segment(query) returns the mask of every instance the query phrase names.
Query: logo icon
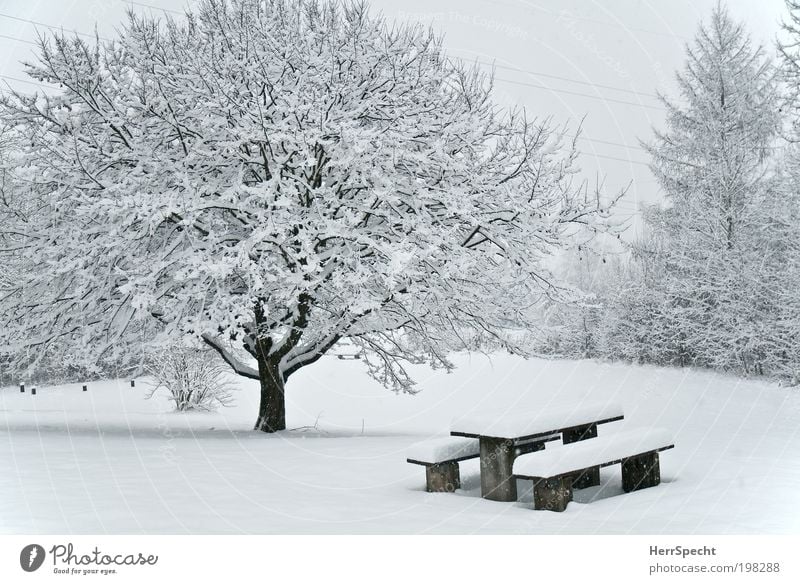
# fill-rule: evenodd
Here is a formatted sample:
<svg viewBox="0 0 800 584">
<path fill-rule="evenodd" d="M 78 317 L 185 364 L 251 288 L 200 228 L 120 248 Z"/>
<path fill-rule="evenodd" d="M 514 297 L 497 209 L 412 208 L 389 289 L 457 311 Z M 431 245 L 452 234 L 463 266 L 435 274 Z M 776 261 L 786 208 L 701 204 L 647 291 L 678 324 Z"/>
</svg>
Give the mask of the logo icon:
<svg viewBox="0 0 800 584">
<path fill-rule="evenodd" d="M 45 559 L 45 550 L 41 545 L 35 544 L 29 544 L 23 548 L 20 554 L 20 564 L 23 570 L 27 572 L 33 572 L 40 568 Z"/>
</svg>

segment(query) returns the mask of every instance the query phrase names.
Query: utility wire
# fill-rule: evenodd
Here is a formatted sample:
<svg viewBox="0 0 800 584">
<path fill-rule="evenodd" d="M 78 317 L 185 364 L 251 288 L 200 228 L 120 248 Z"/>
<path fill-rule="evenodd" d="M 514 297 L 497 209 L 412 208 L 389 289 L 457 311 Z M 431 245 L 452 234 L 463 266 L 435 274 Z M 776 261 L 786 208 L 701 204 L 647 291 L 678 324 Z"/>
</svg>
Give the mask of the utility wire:
<svg viewBox="0 0 800 584">
<path fill-rule="evenodd" d="M 2 38 L 14 41 L 31 45 L 36 46 L 38 46 L 38 43 L 24 39 L 22 39 L 2 34 L 0 34 L 0 38 Z"/>
<path fill-rule="evenodd" d="M 542 85 L 526 82 L 499 78 L 495 78 L 497 81 L 546 90 L 561 93 L 589 98 L 602 101 L 605 103 L 614 103 L 631 106 L 652 109 L 667 112 L 665 108 L 658 106 L 626 101 L 578 92 L 562 89 L 555 89 Z"/>
<path fill-rule="evenodd" d="M 567 134 L 567 136 L 571 138 L 575 138 L 581 140 L 585 140 L 602 144 L 615 146 L 625 148 L 631 150 L 635 150 L 643 152 L 648 152 L 642 148 L 637 146 L 633 146 L 616 142 L 610 141 L 587 137 L 582 135 L 571 135 Z"/>
<path fill-rule="evenodd" d="M 609 85 L 600 84 L 578 79 L 538 72 L 520 68 L 494 64 L 489 62 L 477 61 L 478 64 L 495 67 L 502 69 L 561 80 L 566 82 L 573 83 L 653 98 L 657 98 L 657 95 Z M 566 90 L 556 89 L 542 85 L 525 82 L 497 78 L 498 81 L 554 91 L 606 101 L 639 107 L 643 107 L 664 110 L 661 107 L 599 96 Z M 62 30 L 64 28 L 3 13 L 0 13 L 0 17 L 6 18 L 54 30 Z M 161 10 L 165 10 L 147 4 L 126 0 L 122 0 L 129 4 Z M 32 44 L 37 44 L 23 39 L 0 35 L 7 39 Z M 95 35 L 78 31 L 71 31 L 76 34 L 95 39 Z M 110 38 L 98 37 L 102 40 L 109 42 Z M 466 63 L 466 58 L 454 57 Z M 180 13 L 173 10 L 169 12 Z"/>
<path fill-rule="evenodd" d="M 582 152 L 582 154 L 590 157 L 594 157 L 607 159 L 626 163 L 639 165 L 649 167 L 649 164 L 645 162 L 616 157 L 600 154 L 589 152 Z"/>
<path fill-rule="evenodd" d="M 620 143 L 592 138 L 581 135 L 575 135 L 567 134 L 566 137 L 592 142 L 619 147 L 646 152 L 642 149 L 634 146 L 630 146 Z M 0 74 L 0 78 L 12 81 L 34 85 L 48 89 L 54 89 L 54 87 L 37 82 L 16 77 Z M 598 156 L 629 162 L 636 164 L 645 164 L 638 161 L 633 161 L 615 157 L 609 157 L 598 154 L 587 152 L 583 152 L 588 155 Z"/>
<path fill-rule="evenodd" d="M 609 103 L 654 109 L 664 111 L 664 108 L 652 105 L 633 102 L 546 86 L 529 82 L 508 79 L 496 78 L 497 81 L 528 87 L 598 100 Z M 595 87 L 650 97 L 658 97 L 653 94 L 649 94 L 632 90 L 554 75 L 513 67 L 477 61 L 478 64 L 555 79 Z M 60 27 L 3 13 L 0 13 L 1 17 L 54 30 L 65 30 Z M 620 147 L 632 150 L 643 150 L 637 147 L 615 142 L 581 136 L 577 139 Z M 130 0 L 122 0 L 127 4 L 179 14 L 183 14 L 179 11 L 160 8 L 155 6 Z M 602 158 L 647 166 L 647 163 L 610 156 L 592 153 L 591 155 Z M 4 79 L 39 86 L 45 88 L 52 88 L 43 84 L 6 75 L 0 75 Z M 37 46 L 36 42 L 0 34 L 0 38 Z M 109 41 L 109 39 L 77 31 L 71 31 L 78 35 Z"/>
<path fill-rule="evenodd" d="M 0 74 L 0 78 L 12 81 L 24 83 L 39 86 L 48 89 L 54 89 L 54 87 L 37 82 L 20 78 L 15 77 L 2 74 Z"/>
<path fill-rule="evenodd" d="M 639 32 L 645 34 L 670 37 L 687 41 L 692 40 L 685 36 L 675 33 L 660 31 L 655 31 L 633 27 L 629 27 L 622 24 L 612 22 L 605 20 L 577 16 L 572 12 L 568 10 L 563 10 L 558 12 L 526 2 L 513 4 L 499 0 L 482 0 L 487 4 L 502 4 L 516 9 L 522 8 L 532 12 L 537 12 L 550 15 L 568 21 L 583 21 L 621 29 L 630 32 Z"/>
<path fill-rule="evenodd" d="M 479 60 L 475 60 L 474 62 L 481 65 L 523 73 L 529 74 L 534 76 L 551 78 L 567 82 L 632 94 L 655 99 L 659 99 L 658 94 L 647 93 L 611 85 L 606 85 L 583 80 L 540 72 L 530 70 L 522 68 L 498 64 Z M 466 57 L 456 57 L 465 62 L 470 62 Z"/>
<path fill-rule="evenodd" d="M 12 20 L 43 27 L 53 30 L 65 31 L 65 29 L 61 26 L 57 26 L 15 16 L 3 13 L 0 13 L 0 17 Z M 105 41 L 111 41 L 109 39 L 92 34 L 80 32 L 76 30 L 70 30 L 67 32 L 72 32 L 77 35 L 92 38 L 98 38 Z"/>
<path fill-rule="evenodd" d="M 137 6 L 159 11 L 172 13 L 180 15 L 184 15 L 184 12 L 179 11 L 156 6 L 149 4 L 138 2 L 130 0 L 120 0 L 124 3 Z"/>
</svg>

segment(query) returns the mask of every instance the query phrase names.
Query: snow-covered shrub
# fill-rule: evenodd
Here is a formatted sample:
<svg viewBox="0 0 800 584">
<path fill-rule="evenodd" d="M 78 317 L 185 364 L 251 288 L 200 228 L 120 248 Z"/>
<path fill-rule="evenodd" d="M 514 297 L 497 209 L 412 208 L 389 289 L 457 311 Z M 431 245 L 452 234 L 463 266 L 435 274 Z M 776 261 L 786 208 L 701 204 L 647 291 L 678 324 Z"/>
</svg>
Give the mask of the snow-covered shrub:
<svg viewBox="0 0 800 584">
<path fill-rule="evenodd" d="M 171 348 L 152 358 L 146 367 L 148 374 L 154 378 L 155 384 L 147 397 L 151 397 L 160 389 L 167 392 L 177 411 L 199 410 L 212 411 L 219 407 L 232 405 L 234 385 L 226 378 L 227 366 L 211 351 L 186 348 Z"/>
</svg>

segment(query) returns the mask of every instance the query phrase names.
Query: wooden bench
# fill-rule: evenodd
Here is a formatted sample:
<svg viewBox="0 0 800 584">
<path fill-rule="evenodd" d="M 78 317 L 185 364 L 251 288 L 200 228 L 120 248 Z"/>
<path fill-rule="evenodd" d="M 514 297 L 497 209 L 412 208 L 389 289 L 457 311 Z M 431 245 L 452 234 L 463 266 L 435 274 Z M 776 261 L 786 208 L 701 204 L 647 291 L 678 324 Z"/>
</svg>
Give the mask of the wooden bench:
<svg viewBox="0 0 800 584">
<path fill-rule="evenodd" d="M 659 452 L 675 447 L 668 431 L 657 429 L 638 429 L 625 431 L 610 435 L 564 445 L 544 451 L 520 456 L 514 461 L 513 474 L 515 478 L 532 480 L 534 485 L 534 508 L 563 512 L 572 499 L 573 483 L 580 481 L 582 475 L 596 468 L 621 463 L 622 483 L 625 493 L 658 485 L 660 480 Z"/>
<path fill-rule="evenodd" d="M 478 439 L 454 437 L 443 437 L 417 443 L 411 446 L 407 452 L 407 462 L 414 464 L 426 466 L 426 491 L 431 492 L 452 492 L 461 487 L 458 462 L 479 457 L 479 444 Z"/>
</svg>

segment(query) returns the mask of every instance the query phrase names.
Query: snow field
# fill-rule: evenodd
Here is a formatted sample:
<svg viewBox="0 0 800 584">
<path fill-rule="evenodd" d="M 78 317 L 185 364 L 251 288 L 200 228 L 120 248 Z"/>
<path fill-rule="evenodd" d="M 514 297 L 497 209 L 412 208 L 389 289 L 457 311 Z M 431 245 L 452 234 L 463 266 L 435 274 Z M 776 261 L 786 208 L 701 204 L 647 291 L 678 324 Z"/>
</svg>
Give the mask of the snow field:
<svg viewBox="0 0 800 584">
<path fill-rule="evenodd" d="M 144 400 L 145 379 L 131 389 L 128 379 L 89 384 L 89 392 L 81 392 L 80 384 L 40 388 L 37 397 L 10 387 L 0 393 L 0 533 L 690 533 L 798 533 L 800 523 L 800 435 L 797 424 L 800 396 L 795 389 L 707 372 L 582 361 L 523 360 L 505 355 L 456 357 L 458 369 L 450 375 L 421 367 L 412 369 L 422 391 L 417 396 L 392 394 L 371 381 L 358 362 L 324 359 L 293 377 L 287 391 L 289 431 L 274 435 L 251 432 L 258 399 L 256 382 L 242 380 L 235 407 L 209 414 L 174 414 L 164 399 Z M 618 466 L 601 470 L 601 486 L 579 491 L 564 514 L 532 511 L 530 481 L 519 481 L 521 497 L 515 504 L 481 500 L 477 459 L 460 463 L 463 487 L 454 494 L 426 493 L 422 468 L 404 461 L 411 443 L 446 436 L 452 419 L 491 409 L 515 413 L 532 404 L 563 404 L 596 398 L 623 405 L 626 421 L 601 425 L 601 437 L 623 428 L 664 427 L 675 437 L 676 447 L 661 457 L 662 485 L 623 495 Z"/>
</svg>

